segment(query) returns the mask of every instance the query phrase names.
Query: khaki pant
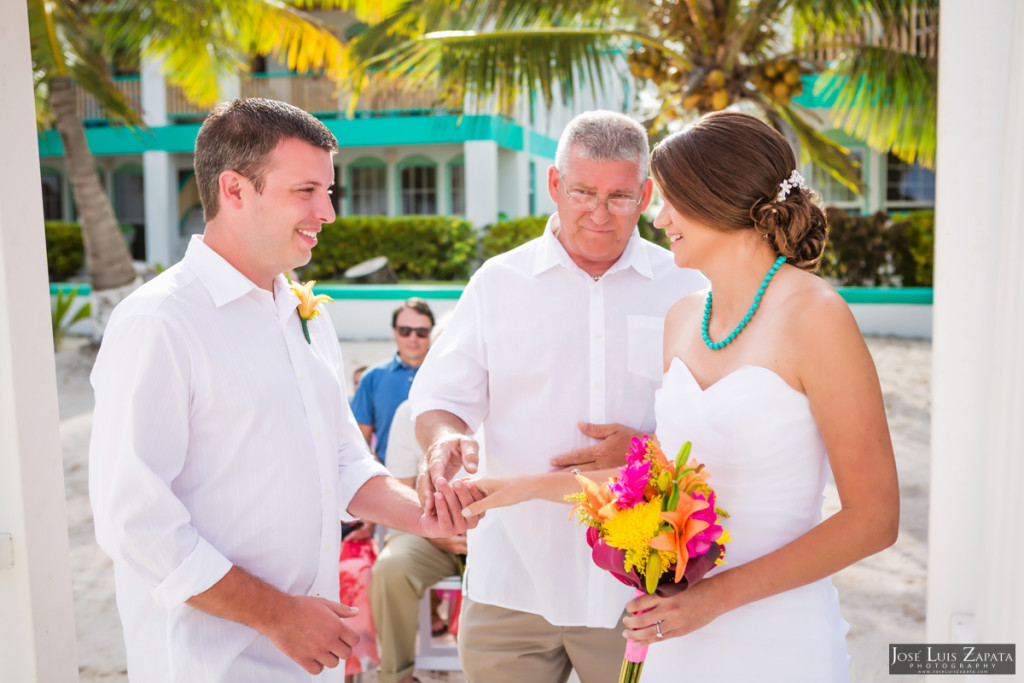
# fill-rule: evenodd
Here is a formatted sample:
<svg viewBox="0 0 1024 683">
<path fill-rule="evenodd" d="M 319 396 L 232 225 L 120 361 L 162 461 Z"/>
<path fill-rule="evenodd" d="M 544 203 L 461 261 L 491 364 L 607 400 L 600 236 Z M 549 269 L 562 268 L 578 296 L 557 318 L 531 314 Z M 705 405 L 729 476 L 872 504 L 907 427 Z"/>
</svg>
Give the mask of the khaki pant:
<svg viewBox="0 0 1024 683">
<path fill-rule="evenodd" d="M 541 616 L 474 602 L 464 596 L 460 624 L 458 644 L 463 669 L 468 683 L 564 683 L 574 668 L 582 683 L 609 683 L 617 680 L 626 645 L 621 618 L 618 626 L 612 629 L 554 626 Z"/>
<path fill-rule="evenodd" d="M 371 608 L 380 646 L 380 668 L 377 679 L 382 683 L 395 683 L 413 674 L 415 661 L 415 647 L 419 602 L 427 588 L 443 578 L 457 574 L 459 570 L 456 555 L 440 550 L 424 538 L 401 531 L 391 531 L 373 567 L 370 589 Z"/>
</svg>

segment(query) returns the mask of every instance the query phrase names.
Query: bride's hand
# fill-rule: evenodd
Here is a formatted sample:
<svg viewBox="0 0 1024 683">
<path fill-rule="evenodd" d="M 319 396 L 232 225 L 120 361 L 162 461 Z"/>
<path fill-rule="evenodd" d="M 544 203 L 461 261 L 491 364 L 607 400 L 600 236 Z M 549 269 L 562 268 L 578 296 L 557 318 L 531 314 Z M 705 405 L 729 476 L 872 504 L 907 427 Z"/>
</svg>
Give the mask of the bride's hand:
<svg viewBox="0 0 1024 683">
<path fill-rule="evenodd" d="M 522 475 L 505 477 L 490 477 L 486 476 L 470 480 L 466 480 L 476 487 L 485 496 L 481 499 L 476 501 L 465 508 L 462 513 L 467 516 L 480 515 L 488 510 L 517 504 L 538 497 L 538 475 Z"/>
<path fill-rule="evenodd" d="M 714 577 L 701 581 L 688 589 L 669 597 L 654 595 L 643 595 L 627 603 L 626 610 L 631 614 L 622 620 L 627 629 L 623 636 L 641 646 L 654 644 L 662 640 L 686 635 L 708 624 L 727 610 L 716 589 Z M 663 638 L 658 639 L 659 628 Z"/>
</svg>

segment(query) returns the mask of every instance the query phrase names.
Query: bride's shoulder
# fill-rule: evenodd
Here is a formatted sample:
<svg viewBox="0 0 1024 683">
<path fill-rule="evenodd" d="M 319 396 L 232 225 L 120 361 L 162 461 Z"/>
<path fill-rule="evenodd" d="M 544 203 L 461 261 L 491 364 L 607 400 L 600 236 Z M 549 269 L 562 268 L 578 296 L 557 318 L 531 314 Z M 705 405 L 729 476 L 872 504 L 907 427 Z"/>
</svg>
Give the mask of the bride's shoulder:
<svg viewBox="0 0 1024 683">
<path fill-rule="evenodd" d="M 666 316 L 666 323 L 669 324 L 675 320 L 680 318 L 684 319 L 689 317 L 702 311 L 707 295 L 707 288 L 690 294 L 677 301 L 669 310 Z"/>
</svg>

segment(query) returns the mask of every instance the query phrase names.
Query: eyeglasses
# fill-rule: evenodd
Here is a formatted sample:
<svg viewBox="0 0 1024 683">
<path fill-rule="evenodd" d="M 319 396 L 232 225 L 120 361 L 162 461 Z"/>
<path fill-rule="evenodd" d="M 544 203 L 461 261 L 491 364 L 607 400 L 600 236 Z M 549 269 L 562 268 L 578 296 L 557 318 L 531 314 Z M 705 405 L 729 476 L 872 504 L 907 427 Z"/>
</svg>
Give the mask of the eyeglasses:
<svg viewBox="0 0 1024 683">
<path fill-rule="evenodd" d="M 595 211 L 602 202 L 610 213 L 616 215 L 631 215 L 637 211 L 642 201 L 642 197 L 637 199 L 618 196 L 603 200 L 593 194 L 578 190 L 568 191 L 563 179 L 562 185 L 563 190 L 568 198 L 571 207 L 578 210 L 589 212 Z M 562 180 L 562 176 L 558 177 Z"/>
<path fill-rule="evenodd" d="M 419 327 L 397 326 L 395 329 L 400 337 L 404 338 L 409 337 L 414 331 L 418 338 L 425 339 L 429 337 L 431 332 L 431 328 L 423 327 Z"/>
</svg>

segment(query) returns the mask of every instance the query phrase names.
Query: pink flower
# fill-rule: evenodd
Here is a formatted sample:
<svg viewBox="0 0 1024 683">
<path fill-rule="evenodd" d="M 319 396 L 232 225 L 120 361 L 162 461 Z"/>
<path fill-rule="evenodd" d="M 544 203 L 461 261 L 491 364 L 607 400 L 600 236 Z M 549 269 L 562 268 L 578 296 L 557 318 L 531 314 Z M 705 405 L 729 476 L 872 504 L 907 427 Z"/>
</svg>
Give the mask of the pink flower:
<svg viewBox="0 0 1024 683">
<path fill-rule="evenodd" d="M 627 465 L 633 464 L 638 461 L 647 459 L 647 447 L 648 437 L 646 434 L 641 437 L 633 437 L 630 446 L 627 451 L 626 458 Z"/>
<path fill-rule="evenodd" d="M 720 525 L 716 524 L 717 514 L 715 510 L 715 495 L 713 491 L 706 495 L 703 490 L 695 490 L 691 495 L 694 500 L 705 500 L 709 503 L 707 507 L 692 514 L 692 519 L 708 522 L 708 527 L 694 536 L 687 542 L 686 547 L 690 557 L 700 556 L 708 551 L 712 542 L 716 541 L 721 537 L 723 529 Z"/>
<path fill-rule="evenodd" d="M 633 460 L 623 467 L 618 468 L 619 476 L 616 480 L 609 484 L 610 489 L 617 499 L 617 504 L 620 509 L 630 509 L 640 503 L 644 502 L 644 490 L 651 477 L 651 462 L 645 458 L 641 460 Z"/>
</svg>

